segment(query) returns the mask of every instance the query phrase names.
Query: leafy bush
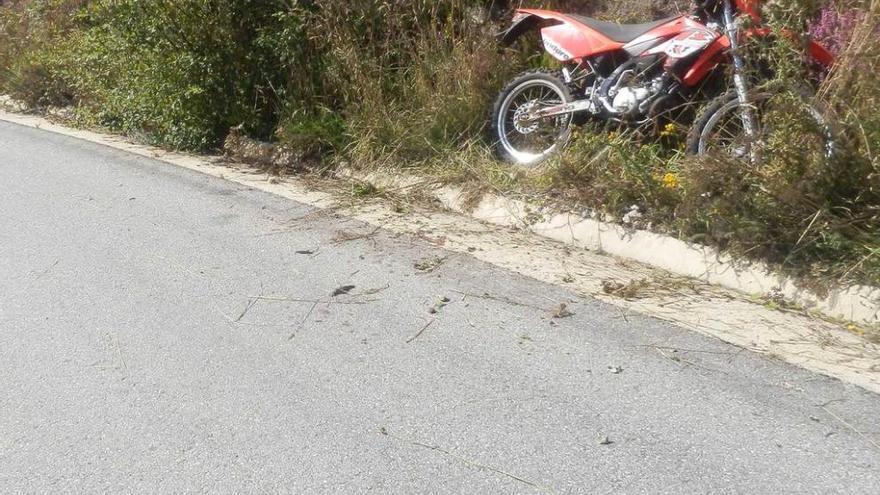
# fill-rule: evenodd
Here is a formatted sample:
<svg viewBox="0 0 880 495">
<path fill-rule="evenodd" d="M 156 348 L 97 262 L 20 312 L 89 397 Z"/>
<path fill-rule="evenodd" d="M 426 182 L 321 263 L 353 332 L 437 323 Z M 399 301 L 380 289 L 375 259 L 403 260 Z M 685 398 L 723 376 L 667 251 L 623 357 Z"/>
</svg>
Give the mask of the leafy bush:
<svg viewBox="0 0 880 495">
<path fill-rule="evenodd" d="M 84 4 L 85 0 L 49 0 L 39 1 L 13 0 L 0 7 L 0 88 L 12 94 L 29 105 L 38 108 L 53 105 L 67 105 L 72 97 L 72 93 L 59 76 L 58 70 L 62 62 L 56 49 L 57 43 L 65 38 L 75 28 L 74 13 Z"/>
<path fill-rule="evenodd" d="M 65 76 L 76 90 L 81 114 L 86 121 L 130 133 L 142 133 L 149 141 L 176 148 L 201 149 L 216 143 L 230 127 L 243 124 L 246 130 L 258 136 L 267 137 L 274 132 L 280 100 L 276 88 L 285 88 L 284 66 L 279 55 L 265 42 L 279 27 L 273 15 L 279 4 L 273 0 L 196 1 L 192 0 L 143 2 L 135 0 L 96 1 L 82 12 L 82 23 L 87 27 L 73 36 L 65 50 L 69 62 Z"/>
</svg>

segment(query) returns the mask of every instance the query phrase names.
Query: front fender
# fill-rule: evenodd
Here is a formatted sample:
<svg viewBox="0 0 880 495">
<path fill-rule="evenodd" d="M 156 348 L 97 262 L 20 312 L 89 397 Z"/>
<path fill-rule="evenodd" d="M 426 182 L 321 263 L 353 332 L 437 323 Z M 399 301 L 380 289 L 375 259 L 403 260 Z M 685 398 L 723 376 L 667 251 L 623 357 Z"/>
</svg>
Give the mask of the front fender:
<svg viewBox="0 0 880 495">
<path fill-rule="evenodd" d="M 814 40 L 810 40 L 808 46 L 808 52 L 813 59 L 827 68 L 831 68 L 835 61 L 835 57 L 828 49 L 818 42 Z"/>
<path fill-rule="evenodd" d="M 730 46 L 730 42 L 727 36 L 721 36 L 702 53 L 682 78 L 685 85 L 691 87 L 699 83 L 716 67 L 722 63 Z M 834 65 L 835 57 L 823 45 L 813 40 L 809 40 L 807 47 L 807 54 L 812 61 L 816 62 L 829 69 Z M 776 35 L 768 28 L 760 28 L 747 31 L 745 36 L 766 38 Z M 792 40 L 796 38 L 792 31 L 782 30 L 782 35 Z"/>
<path fill-rule="evenodd" d="M 818 63 L 827 68 L 831 68 L 835 61 L 834 55 L 825 47 L 817 41 L 810 39 L 807 44 L 806 49 L 806 53 L 813 61 Z M 768 38 L 776 35 L 770 28 L 760 28 L 747 31 L 745 35 L 750 36 L 761 37 Z M 786 38 L 794 41 L 798 40 L 798 36 L 790 30 L 783 29 L 779 32 Z"/>
</svg>

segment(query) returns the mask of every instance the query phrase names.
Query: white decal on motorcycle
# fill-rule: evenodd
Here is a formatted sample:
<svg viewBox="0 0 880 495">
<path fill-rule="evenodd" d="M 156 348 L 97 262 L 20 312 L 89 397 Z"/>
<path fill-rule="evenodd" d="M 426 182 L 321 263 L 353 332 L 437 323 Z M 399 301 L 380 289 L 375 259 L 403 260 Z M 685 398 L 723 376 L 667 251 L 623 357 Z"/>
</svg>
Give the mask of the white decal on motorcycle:
<svg viewBox="0 0 880 495">
<path fill-rule="evenodd" d="M 717 36 L 716 34 L 708 31 L 699 30 L 695 30 L 677 37 L 657 47 L 652 53 L 664 53 L 671 58 L 685 58 L 703 49 L 715 40 Z"/>
<path fill-rule="evenodd" d="M 575 57 L 573 55 L 564 49 L 554 41 L 548 37 L 544 36 L 543 39 L 543 43 L 546 50 L 553 56 L 559 60 L 563 61 L 567 61 L 572 59 Z"/>
</svg>

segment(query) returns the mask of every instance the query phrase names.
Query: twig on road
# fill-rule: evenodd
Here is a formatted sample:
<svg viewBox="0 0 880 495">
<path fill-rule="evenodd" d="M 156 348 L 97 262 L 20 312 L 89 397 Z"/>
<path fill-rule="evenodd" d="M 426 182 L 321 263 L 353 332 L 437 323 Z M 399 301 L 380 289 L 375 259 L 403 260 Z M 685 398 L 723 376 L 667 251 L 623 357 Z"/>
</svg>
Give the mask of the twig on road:
<svg viewBox="0 0 880 495">
<path fill-rule="evenodd" d="M 407 345 L 413 341 L 423 334 L 426 329 L 434 323 L 435 319 L 432 319 L 426 324 L 413 336 L 406 341 Z"/>
<path fill-rule="evenodd" d="M 675 352 L 682 352 L 703 353 L 707 354 L 728 355 L 736 355 L 740 352 L 735 353 L 727 351 L 700 350 L 698 349 L 682 348 L 670 346 L 665 346 L 654 344 L 646 344 L 644 345 L 638 345 L 634 347 L 638 347 L 651 348 L 659 350 L 667 350 Z M 741 350 L 744 348 L 737 346 Z"/>
<path fill-rule="evenodd" d="M 511 473 L 498 468 L 493 467 L 453 453 L 439 446 L 426 444 L 416 441 L 411 441 L 411 444 L 417 446 L 441 453 L 445 455 L 453 458 L 469 466 L 489 471 L 509 478 L 549 494 L 554 494 L 555 492 L 549 488 Z"/>
<path fill-rule="evenodd" d="M 549 309 L 538 306 L 520 302 L 505 297 L 497 296 L 493 296 L 487 293 L 481 295 L 462 291 L 456 290 L 452 291 L 462 295 L 466 298 L 469 297 L 495 301 L 505 303 L 510 305 L 524 307 L 539 310 L 543 312 L 550 312 Z"/>
<path fill-rule="evenodd" d="M 250 296 L 251 299 L 260 301 L 273 302 L 282 302 L 305 303 L 314 304 L 324 302 L 330 302 L 317 299 L 312 299 L 269 296 Z M 354 301 L 342 301 L 334 300 L 332 304 L 343 305 L 364 305 L 369 303 L 379 301 L 376 299 L 368 299 L 370 300 Z"/>
<path fill-rule="evenodd" d="M 249 298 L 248 303 L 243 310 L 238 316 L 238 317 L 233 320 L 234 323 L 239 323 L 247 313 L 256 303 L 261 298 Z"/>
<path fill-rule="evenodd" d="M 120 346 L 118 334 L 114 332 L 113 336 L 116 350 L 118 357 L 121 362 L 126 373 L 127 378 L 130 380 L 131 376 L 130 371 L 128 367 Z"/>
<path fill-rule="evenodd" d="M 310 316 L 320 301 L 315 301 L 312 305 L 309 310 L 300 322 L 300 326 L 304 324 L 305 322 Z"/>
<path fill-rule="evenodd" d="M 316 307 L 321 301 L 315 300 L 309 310 L 306 314 L 302 319 L 294 332 L 292 332 L 288 338 L 288 341 L 293 340 L 296 335 L 297 335 L 298 331 L 310 316 Z"/>
<path fill-rule="evenodd" d="M 379 433 L 392 439 L 437 452 L 452 458 L 468 466 L 489 471 L 509 478 L 549 494 L 555 494 L 554 490 L 522 477 L 501 469 L 481 463 L 469 458 L 454 453 L 437 445 L 432 445 L 421 442 L 390 432 L 385 426 L 379 428 Z"/>
<path fill-rule="evenodd" d="M 363 234 L 354 234 L 344 231 L 338 231 L 331 242 L 335 245 L 337 245 L 352 241 L 370 238 L 379 232 L 382 228 L 382 225 L 376 227 L 371 231 L 367 233 Z"/>
<path fill-rule="evenodd" d="M 52 264 L 37 275 L 36 280 L 38 280 L 47 274 L 55 267 L 59 264 L 61 260 L 60 259 L 56 259 Z"/>
<path fill-rule="evenodd" d="M 842 418 L 828 409 L 827 407 L 823 406 L 820 408 L 855 433 L 869 443 L 879 451 L 880 451 L 880 445 L 876 441 L 869 437 Z"/>
</svg>

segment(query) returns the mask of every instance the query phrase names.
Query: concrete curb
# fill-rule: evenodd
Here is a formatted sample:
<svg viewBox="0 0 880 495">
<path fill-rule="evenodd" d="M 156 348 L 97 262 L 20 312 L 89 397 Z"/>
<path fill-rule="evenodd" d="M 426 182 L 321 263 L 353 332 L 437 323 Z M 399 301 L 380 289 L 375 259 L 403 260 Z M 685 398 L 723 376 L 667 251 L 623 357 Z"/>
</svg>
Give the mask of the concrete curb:
<svg viewBox="0 0 880 495">
<path fill-rule="evenodd" d="M 468 201 L 462 189 L 452 186 L 427 186 L 432 181 L 420 177 L 380 171 L 364 172 L 344 170 L 339 172 L 340 176 L 371 183 L 381 188 L 392 189 L 419 188 L 421 193 L 429 193 L 448 209 L 495 225 L 518 228 L 555 241 L 632 260 L 679 275 L 697 279 L 750 295 L 781 297 L 786 301 L 826 316 L 868 325 L 880 323 L 880 288 L 865 286 L 854 286 L 831 291 L 824 297 L 802 287 L 797 279 L 774 273 L 766 264 L 741 262 L 711 247 L 685 242 L 672 237 L 647 231 L 632 229 L 571 213 L 542 211 L 524 201 L 486 193 L 475 207 L 473 201 Z"/>
</svg>

